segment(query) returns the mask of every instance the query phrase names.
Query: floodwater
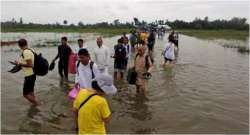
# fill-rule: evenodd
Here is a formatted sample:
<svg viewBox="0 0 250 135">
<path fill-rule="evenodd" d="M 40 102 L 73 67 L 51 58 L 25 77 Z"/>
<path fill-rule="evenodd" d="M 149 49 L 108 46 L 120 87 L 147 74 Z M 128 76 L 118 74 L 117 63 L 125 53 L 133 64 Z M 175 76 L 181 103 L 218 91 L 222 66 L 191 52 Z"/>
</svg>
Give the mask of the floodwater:
<svg viewBox="0 0 250 135">
<path fill-rule="evenodd" d="M 155 68 L 151 80 L 149 80 L 146 96 L 136 95 L 135 87 L 127 84 L 126 81 L 119 81 L 115 82 L 119 92 L 114 96 L 107 97 L 112 113 L 112 120 L 107 126 L 107 133 L 173 133 L 177 134 L 186 133 L 210 133 L 245 134 L 249 133 L 249 63 L 248 54 L 237 53 L 237 49 L 225 48 L 218 42 L 203 40 L 183 35 L 180 35 L 179 45 L 180 47 L 177 63 L 173 68 L 169 67 L 162 68 L 160 64 L 163 60 L 160 55 L 167 41 L 166 37 L 162 40 L 157 40 L 155 47 Z M 57 68 L 44 77 L 37 77 L 35 92 L 38 98 L 43 104 L 39 107 L 40 111 L 33 107 L 22 96 L 22 92 L 23 76 L 22 72 L 14 74 L 6 72 L 12 67 L 7 61 L 16 59 L 20 56 L 17 46 L 6 46 L 1 48 L 1 116 L 2 133 L 75 133 L 73 129 L 74 125 L 74 121 L 71 110 L 71 103 L 67 98 L 67 91 L 70 89 L 71 85 L 60 80 Z M 43 42 L 48 39 L 53 39 L 58 41 L 63 34 L 34 33 L 2 33 L 2 40 L 15 40 L 21 37 L 30 37 L 29 40 L 33 45 L 39 42 Z M 33 48 L 41 53 L 50 61 L 56 56 L 57 47 L 50 47 L 48 48 Z M 95 41 L 83 34 L 66 34 L 71 38 L 76 39 L 80 37 L 90 39 L 85 43 L 91 52 L 96 45 Z M 119 37 L 104 38 L 104 44 L 109 47 L 112 55 L 113 47 Z M 110 74 L 113 70 L 113 60 L 110 58 Z M 242 41 L 242 44 L 248 45 L 248 42 Z M 73 48 L 76 48 L 76 44 L 72 44 Z M 71 74 L 71 81 L 75 77 Z"/>
</svg>

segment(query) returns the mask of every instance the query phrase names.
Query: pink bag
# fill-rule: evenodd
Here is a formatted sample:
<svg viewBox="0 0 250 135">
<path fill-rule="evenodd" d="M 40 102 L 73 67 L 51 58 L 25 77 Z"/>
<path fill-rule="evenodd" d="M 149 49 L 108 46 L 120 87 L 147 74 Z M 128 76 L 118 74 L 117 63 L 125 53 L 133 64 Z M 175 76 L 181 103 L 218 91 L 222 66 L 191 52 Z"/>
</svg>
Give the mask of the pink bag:
<svg viewBox="0 0 250 135">
<path fill-rule="evenodd" d="M 78 94 L 80 90 L 80 86 L 78 84 L 76 88 L 75 86 L 73 89 L 72 88 L 68 94 L 69 99 L 70 99 L 74 100 Z"/>
<path fill-rule="evenodd" d="M 76 68 L 77 54 L 75 53 L 71 53 L 69 57 L 68 70 L 68 72 L 72 74 L 76 74 Z"/>
</svg>

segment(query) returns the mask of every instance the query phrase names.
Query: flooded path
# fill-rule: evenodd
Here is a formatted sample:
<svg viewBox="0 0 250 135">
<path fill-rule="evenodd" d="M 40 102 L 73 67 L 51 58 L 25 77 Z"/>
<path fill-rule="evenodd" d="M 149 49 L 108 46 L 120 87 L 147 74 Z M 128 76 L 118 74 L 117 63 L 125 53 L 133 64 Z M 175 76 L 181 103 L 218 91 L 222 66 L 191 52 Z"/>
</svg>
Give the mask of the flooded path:
<svg viewBox="0 0 250 135">
<path fill-rule="evenodd" d="M 155 70 L 152 74 L 152 78 L 149 82 L 146 97 L 136 95 L 135 87 L 127 84 L 126 81 L 115 82 L 118 89 L 118 94 L 112 97 L 107 97 L 110 106 L 113 113 L 111 122 L 107 126 L 107 133 L 173 133 L 177 134 L 186 133 L 219 133 L 223 134 L 240 133 L 249 133 L 249 63 L 248 54 L 244 54 L 238 53 L 236 49 L 225 48 L 217 42 L 199 39 L 183 35 L 180 35 L 180 39 L 179 43 L 180 49 L 177 63 L 174 68 L 164 68 L 160 67 L 160 62 L 164 60 L 160 55 L 167 41 L 166 37 L 162 40 L 157 40 L 155 47 Z M 2 118 L 2 133 L 74 133 L 73 126 L 74 126 L 71 111 L 71 105 L 66 96 L 67 92 L 71 85 L 60 81 L 57 68 L 45 77 L 37 77 L 35 92 L 37 96 L 44 104 L 40 106 L 41 111 L 37 110 L 28 103 L 22 96 L 22 92 L 23 76 L 22 72 L 15 74 L 11 74 L 6 71 L 12 67 L 7 61 L 16 59 L 20 55 L 17 46 L 2 47 L 1 54 L 1 93 L 2 107 L 1 112 Z M 50 62 L 54 57 L 57 51 L 56 47 L 34 48 L 43 54 Z M 113 51 L 113 47 L 119 37 L 104 38 L 104 44 L 110 48 L 111 54 Z M 30 42 L 34 44 L 48 38 L 55 39 L 50 36 L 46 37 L 46 34 L 36 34 L 37 40 Z M 85 43 L 91 52 L 96 45 L 95 40 L 89 40 Z M 12 40 L 21 36 L 12 37 L 3 33 L 2 39 Z M 110 74 L 113 70 L 113 62 L 110 58 Z M 77 33 L 74 39 L 80 38 Z M 74 49 L 77 44 L 72 44 Z M 31 37 L 29 40 L 36 39 Z M 70 79 L 73 80 L 73 75 Z"/>
</svg>

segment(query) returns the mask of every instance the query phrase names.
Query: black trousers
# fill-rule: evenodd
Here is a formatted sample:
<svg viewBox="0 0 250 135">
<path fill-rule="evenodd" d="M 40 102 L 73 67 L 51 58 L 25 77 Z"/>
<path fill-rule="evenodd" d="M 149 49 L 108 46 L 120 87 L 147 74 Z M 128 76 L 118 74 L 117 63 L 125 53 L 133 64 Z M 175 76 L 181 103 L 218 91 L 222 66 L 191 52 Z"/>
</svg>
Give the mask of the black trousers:
<svg viewBox="0 0 250 135">
<path fill-rule="evenodd" d="M 65 75 L 65 78 L 69 79 L 68 78 L 68 60 L 59 60 L 58 68 L 59 70 L 59 74 L 61 77 L 62 79 Z"/>
</svg>

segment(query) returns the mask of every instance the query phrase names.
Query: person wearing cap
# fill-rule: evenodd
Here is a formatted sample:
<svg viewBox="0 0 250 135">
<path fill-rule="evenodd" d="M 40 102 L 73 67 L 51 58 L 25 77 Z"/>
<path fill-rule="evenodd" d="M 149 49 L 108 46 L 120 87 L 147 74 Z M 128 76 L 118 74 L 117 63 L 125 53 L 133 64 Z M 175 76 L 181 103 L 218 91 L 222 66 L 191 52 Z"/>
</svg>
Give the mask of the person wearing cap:
<svg viewBox="0 0 250 135">
<path fill-rule="evenodd" d="M 76 88 L 78 86 L 81 88 L 91 88 L 91 84 L 92 80 L 93 79 L 99 75 L 100 73 L 96 64 L 90 59 L 90 55 L 87 49 L 83 48 L 79 50 L 78 55 L 79 60 L 80 61 L 76 62 L 76 71 L 75 80 L 75 84 Z"/>
<path fill-rule="evenodd" d="M 98 37 L 96 40 L 97 46 L 94 50 L 94 61 L 97 65 L 100 72 L 103 73 L 104 73 L 108 74 L 108 70 L 109 58 L 109 53 L 108 46 L 107 48 L 104 44 L 103 46 L 103 42 L 102 37 Z"/>
<path fill-rule="evenodd" d="M 116 87 L 113 84 L 113 80 L 111 76 L 107 74 L 102 74 L 94 79 L 92 82 L 92 88 L 85 89 L 81 89 L 78 94 L 73 104 L 73 110 L 75 113 L 76 127 L 78 134 L 106 134 L 105 124 L 109 122 L 111 118 L 111 112 L 107 101 L 104 96 L 105 95 L 114 95 L 117 91 Z"/>
<path fill-rule="evenodd" d="M 142 42 L 138 44 L 137 49 L 138 51 L 135 57 L 134 65 L 135 67 L 135 72 L 137 73 L 136 84 L 137 93 L 141 93 L 145 94 L 146 89 L 147 77 L 150 76 L 151 76 L 151 72 L 153 68 L 153 66 L 152 61 L 150 57 L 146 52 L 146 44 L 145 46 L 144 42 Z"/>
</svg>

